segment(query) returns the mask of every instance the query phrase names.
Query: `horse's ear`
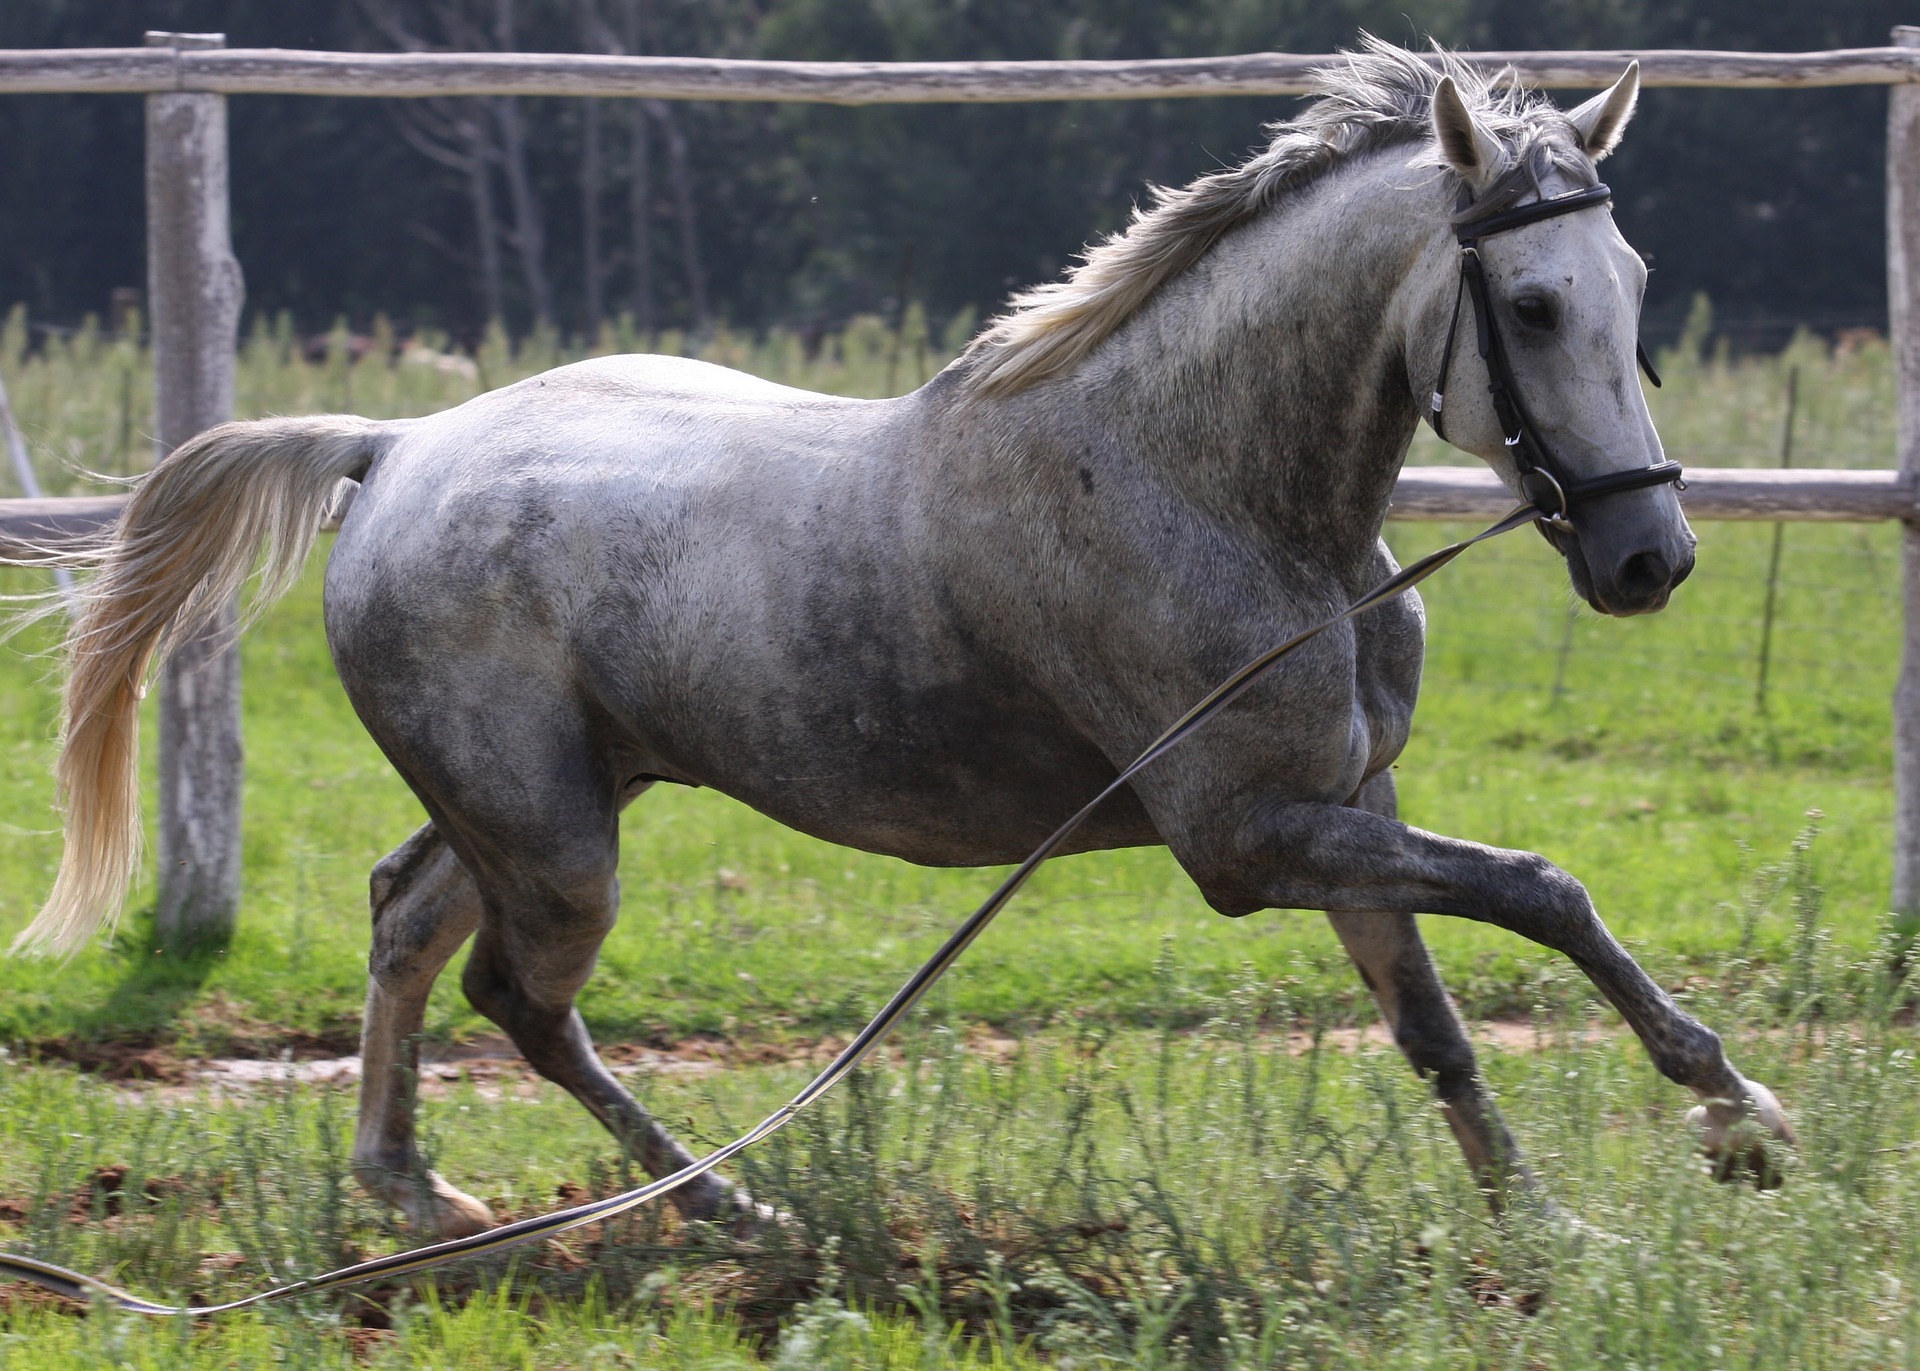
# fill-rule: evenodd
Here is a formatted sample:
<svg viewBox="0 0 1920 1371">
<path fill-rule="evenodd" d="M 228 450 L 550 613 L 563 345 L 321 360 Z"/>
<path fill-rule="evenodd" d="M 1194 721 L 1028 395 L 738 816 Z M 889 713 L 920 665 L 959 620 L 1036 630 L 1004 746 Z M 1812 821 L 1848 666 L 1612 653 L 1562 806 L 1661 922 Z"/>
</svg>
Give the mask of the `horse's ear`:
<svg viewBox="0 0 1920 1371">
<path fill-rule="evenodd" d="M 1593 160 L 1598 161 L 1614 150 L 1626 125 L 1634 114 L 1640 82 L 1638 61 L 1630 62 L 1625 72 L 1608 90 L 1573 109 L 1567 116 L 1580 136 L 1582 147 Z"/>
<path fill-rule="evenodd" d="M 1442 76 L 1432 96 L 1432 114 L 1436 140 L 1443 159 L 1476 190 L 1484 188 L 1504 169 L 1505 153 L 1499 142 L 1480 125 L 1465 104 L 1451 76 Z"/>
</svg>

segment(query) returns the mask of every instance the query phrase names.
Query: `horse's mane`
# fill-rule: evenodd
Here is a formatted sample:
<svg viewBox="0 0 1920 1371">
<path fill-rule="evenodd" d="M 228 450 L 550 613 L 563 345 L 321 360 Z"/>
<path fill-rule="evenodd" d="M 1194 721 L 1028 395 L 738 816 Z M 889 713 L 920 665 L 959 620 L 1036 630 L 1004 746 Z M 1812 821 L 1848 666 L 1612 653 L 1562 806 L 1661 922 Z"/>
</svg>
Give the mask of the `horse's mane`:
<svg viewBox="0 0 1920 1371">
<path fill-rule="evenodd" d="M 1554 168 L 1590 184 L 1595 174 L 1568 122 L 1549 102 L 1519 85 L 1510 70 L 1488 77 L 1436 44 L 1431 60 L 1363 33 L 1361 47 L 1311 74 L 1316 102 L 1296 117 L 1269 125 L 1270 143 L 1241 164 L 1200 178 L 1181 188 L 1150 187 L 1151 207 L 1135 209 L 1129 227 L 1088 248 L 1063 279 L 1026 290 L 972 342 L 967 353 L 966 386 L 977 394 L 1008 394 L 1069 372 L 1138 310 L 1161 285 L 1197 261 L 1223 234 L 1290 191 L 1309 184 L 1348 159 L 1399 144 L 1432 145 L 1432 97 L 1442 75 L 1451 75 L 1476 121 L 1499 141 L 1509 156 L 1507 173 L 1477 199 L 1467 217 L 1476 218 L 1505 208 Z M 1451 174 L 1435 149 L 1413 161 Z"/>
</svg>

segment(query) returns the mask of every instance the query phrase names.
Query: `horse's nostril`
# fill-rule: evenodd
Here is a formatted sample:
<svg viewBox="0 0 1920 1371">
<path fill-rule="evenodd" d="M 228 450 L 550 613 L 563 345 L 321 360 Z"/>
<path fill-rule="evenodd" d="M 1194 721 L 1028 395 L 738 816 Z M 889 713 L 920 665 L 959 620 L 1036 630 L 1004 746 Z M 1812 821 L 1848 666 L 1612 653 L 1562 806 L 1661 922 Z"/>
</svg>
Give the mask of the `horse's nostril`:
<svg viewBox="0 0 1920 1371">
<path fill-rule="evenodd" d="M 1677 582 L 1672 566 L 1663 555 L 1656 551 L 1647 551 L 1633 554 L 1623 563 L 1618 578 L 1620 590 L 1631 596 L 1650 596 L 1668 589 Z"/>
</svg>

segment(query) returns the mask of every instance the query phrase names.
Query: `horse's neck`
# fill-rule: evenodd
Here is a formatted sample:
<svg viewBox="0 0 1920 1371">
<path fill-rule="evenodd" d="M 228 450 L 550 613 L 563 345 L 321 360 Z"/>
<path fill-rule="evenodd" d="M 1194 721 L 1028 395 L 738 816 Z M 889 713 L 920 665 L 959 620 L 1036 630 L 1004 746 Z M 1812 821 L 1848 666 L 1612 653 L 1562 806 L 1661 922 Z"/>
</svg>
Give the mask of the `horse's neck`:
<svg viewBox="0 0 1920 1371">
<path fill-rule="evenodd" d="M 1083 371 L 1088 396 L 1104 417 L 1134 431 L 1117 437 L 1221 517 L 1251 521 L 1290 544 L 1368 556 L 1418 418 L 1405 357 L 1407 320 L 1424 289 L 1408 276 L 1427 262 L 1435 225 L 1423 218 L 1426 197 L 1405 188 L 1420 175 L 1405 169 L 1403 152 L 1372 168 L 1349 168 L 1284 201 L 1228 236 L 1097 351 Z"/>
</svg>

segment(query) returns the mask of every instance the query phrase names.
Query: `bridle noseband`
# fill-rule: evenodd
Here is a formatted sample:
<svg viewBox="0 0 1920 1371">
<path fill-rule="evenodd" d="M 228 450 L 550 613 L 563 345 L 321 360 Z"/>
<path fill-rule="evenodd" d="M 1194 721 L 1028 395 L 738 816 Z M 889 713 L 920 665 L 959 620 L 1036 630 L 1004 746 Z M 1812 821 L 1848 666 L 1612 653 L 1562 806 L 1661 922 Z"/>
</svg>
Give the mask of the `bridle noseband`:
<svg viewBox="0 0 1920 1371">
<path fill-rule="evenodd" d="M 1612 193 L 1604 183 L 1590 187 L 1543 199 L 1456 226 L 1455 232 L 1460 248 L 1460 276 L 1438 375 L 1431 397 L 1429 419 L 1436 433 L 1445 439 L 1443 419 L 1444 394 L 1454 350 L 1463 296 L 1471 296 L 1476 322 L 1478 351 L 1487 368 L 1491 401 L 1506 444 L 1513 454 L 1522 493 L 1539 512 L 1542 525 L 1571 534 L 1570 507 L 1579 501 L 1669 483 L 1684 489 L 1681 464 L 1667 459 L 1644 468 L 1609 473 L 1579 481 L 1566 478 L 1521 402 L 1504 343 L 1499 333 L 1479 248 L 1481 239 L 1537 222 L 1609 203 Z M 1643 345 L 1636 341 L 1636 359 L 1655 387 L 1662 384 Z"/>
</svg>

